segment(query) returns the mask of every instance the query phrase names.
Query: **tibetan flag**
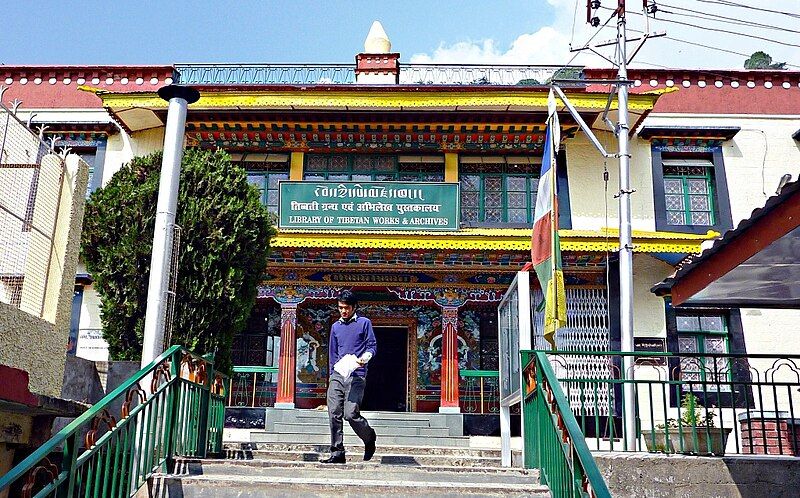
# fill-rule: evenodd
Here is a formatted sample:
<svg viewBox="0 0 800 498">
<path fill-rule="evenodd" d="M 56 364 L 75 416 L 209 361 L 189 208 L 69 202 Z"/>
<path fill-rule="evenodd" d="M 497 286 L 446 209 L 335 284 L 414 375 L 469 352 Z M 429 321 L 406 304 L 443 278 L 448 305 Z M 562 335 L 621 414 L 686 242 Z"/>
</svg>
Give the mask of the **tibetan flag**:
<svg viewBox="0 0 800 498">
<path fill-rule="evenodd" d="M 544 296 L 544 337 L 555 350 L 555 331 L 566 324 L 566 300 L 558 231 L 558 211 L 556 173 L 556 158 L 560 141 L 560 127 L 556 111 L 556 104 L 552 89 L 548 99 L 548 113 L 546 135 L 535 209 L 531 251 L 532 262 Z"/>
</svg>

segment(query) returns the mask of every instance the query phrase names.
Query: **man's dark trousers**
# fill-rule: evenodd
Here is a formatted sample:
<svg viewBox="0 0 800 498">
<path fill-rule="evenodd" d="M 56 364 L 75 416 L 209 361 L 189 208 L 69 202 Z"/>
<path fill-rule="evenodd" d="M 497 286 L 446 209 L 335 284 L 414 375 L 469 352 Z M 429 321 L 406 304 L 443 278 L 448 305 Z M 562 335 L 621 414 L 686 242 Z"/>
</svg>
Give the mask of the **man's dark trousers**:
<svg viewBox="0 0 800 498">
<path fill-rule="evenodd" d="M 343 441 L 343 419 L 348 421 L 350 425 L 359 438 L 366 443 L 372 438 L 373 432 L 367 421 L 360 413 L 360 405 L 363 398 L 365 386 L 365 378 L 353 375 L 348 379 L 344 379 L 342 375 L 334 371 L 330 376 L 327 394 L 327 402 L 331 433 L 331 456 L 344 456 L 345 452 Z"/>
</svg>

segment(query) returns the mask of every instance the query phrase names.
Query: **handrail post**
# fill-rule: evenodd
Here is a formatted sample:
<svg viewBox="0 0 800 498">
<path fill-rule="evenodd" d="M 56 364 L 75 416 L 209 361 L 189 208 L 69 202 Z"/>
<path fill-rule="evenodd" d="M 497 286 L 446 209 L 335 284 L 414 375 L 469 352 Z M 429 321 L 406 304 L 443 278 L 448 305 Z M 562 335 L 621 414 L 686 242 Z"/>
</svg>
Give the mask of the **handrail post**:
<svg viewBox="0 0 800 498">
<path fill-rule="evenodd" d="M 207 373 L 200 395 L 200 403 L 198 417 L 198 425 L 199 429 L 197 445 L 197 449 L 199 456 L 205 458 L 207 455 L 209 420 L 209 413 L 211 405 L 211 394 L 213 383 L 215 376 L 213 358 L 213 354 L 203 356 L 204 361 L 207 361 L 206 373 Z"/>
<path fill-rule="evenodd" d="M 172 355 L 170 359 L 170 385 L 167 390 L 166 416 L 164 425 L 165 429 L 165 439 L 167 446 L 165 463 L 166 471 L 173 468 L 176 444 L 178 412 L 181 408 L 179 405 L 180 396 L 178 391 L 181 387 L 180 382 L 180 366 L 181 350 L 176 350 Z"/>
<path fill-rule="evenodd" d="M 61 465 L 61 472 L 68 472 L 69 476 L 58 488 L 56 494 L 57 498 L 72 498 L 74 491 L 73 487 L 75 480 L 74 478 L 78 453 L 80 446 L 80 433 L 76 432 L 66 438 L 63 449 L 63 457 Z"/>
</svg>

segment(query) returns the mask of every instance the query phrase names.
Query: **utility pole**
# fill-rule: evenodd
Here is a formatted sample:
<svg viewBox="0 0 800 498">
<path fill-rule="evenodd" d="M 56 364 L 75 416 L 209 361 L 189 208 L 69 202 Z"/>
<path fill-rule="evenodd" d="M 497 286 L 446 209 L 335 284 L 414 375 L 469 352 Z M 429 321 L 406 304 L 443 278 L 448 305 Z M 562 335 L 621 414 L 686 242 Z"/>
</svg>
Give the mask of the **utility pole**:
<svg viewBox="0 0 800 498">
<path fill-rule="evenodd" d="M 164 147 L 159 186 L 148 290 L 141 363 L 144 368 L 164 351 L 164 337 L 167 296 L 170 274 L 170 263 L 172 259 L 173 241 L 177 204 L 180 171 L 182 159 L 186 117 L 188 104 L 196 102 L 201 96 L 195 88 L 177 85 L 170 85 L 159 89 L 158 93 L 161 98 L 169 102 L 165 133 Z"/>
<path fill-rule="evenodd" d="M 618 138 L 619 178 L 619 270 L 620 292 L 620 318 L 621 352 L 625 353 L 634 351 L 633 308 L 633 247 L 631 231 L 631 203 L 630 166 L 629 139 L 627 53 L 625 0 L 618 0 L 617 17 L 617 43 L 618 83 L 617 87 L 618 107 L 618 123 L 615 130 Z M 625 445 L 629 451 L 635 451 L 638 437 L 636 423 L 636 396 L 633 382 L 634 372 L 633 356 L 623 356 L 623 376 L 627 382 L 623 384 L 624 430 Z"/>
</svg>

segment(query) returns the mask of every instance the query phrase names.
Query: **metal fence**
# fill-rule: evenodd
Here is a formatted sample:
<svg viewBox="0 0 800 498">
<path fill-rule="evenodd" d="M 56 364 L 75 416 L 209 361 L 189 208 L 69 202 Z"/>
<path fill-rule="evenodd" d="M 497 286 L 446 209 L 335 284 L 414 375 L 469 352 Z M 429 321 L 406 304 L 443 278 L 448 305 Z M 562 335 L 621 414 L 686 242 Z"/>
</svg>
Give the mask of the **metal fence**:
<svg viewBox="0 0 800 498">
<path fill-rule="evenodd" d="M 547 358 L 555 371 L 567 399 L 580 401 L 579 406 L 572 409 L 591 449 L 598 451 L 641 451 L 714 455 L 731 454 L 756 454 L 800 456 L 800 355 L 724 354 L 696 353 L 547 352 Z M 635 448 L 628 448 L 622 437 L 622 388 L 623 384 L 633 384 L 637 401 L 637 444 Z M 568 365 L 598 359 L 605 361 L 611 374 L 606 378 L 595 376 L 567 376 Z M 624 356 L 634 356 L 633 372 L 624 375 L 621 367 Z M 599 391 L 608 392 L 606 397 L 594 396 Z"/>
<path fill-rule="evenodd" d="M 227 402 L 227 406 L 234 407 L 274 407 L 277 391 L 277 385 L 278 367 L 256 366 L 234 366 Z"/>
<path fill-rule="evenodd" d="M 176 64 L 174 80 L 179 83 L 193 85 L 269 85 L 356 84 L 355 64 Z M 554 76 L 575 79 L 581 76 L 582 67 L 578 66 L 487 65 L 427 64 L 401 64 L 399 79 L 400 84 L 435 85 L 490 85 L 517 86 L 547 84 Z"/>
<path fill-rule="evenodd" d="M 60 270 L 55 263 L 57 259 L 54 248 L 58 213 L 64 188 L 66 166 L 63 156 L 52 153 L 52 149 L 15 116 L 15 112 L 0 104 L 0 301 L 9 304 L 38 317 L 44 317 L 47 299 L 57 299 L 58 291 L 49 288 L 60 283 L 52 281 Z"/>
<path fill-rule="evenodd" d="M 499 414 L 499 408 L 500 391 L 499 382 L 499 372 L 496 370 L 461 370 L 460 375 L 462 378 L 459 388 L 460 391 L 461 407 L 464 413 L 473 414 Z"/>
</svg>

